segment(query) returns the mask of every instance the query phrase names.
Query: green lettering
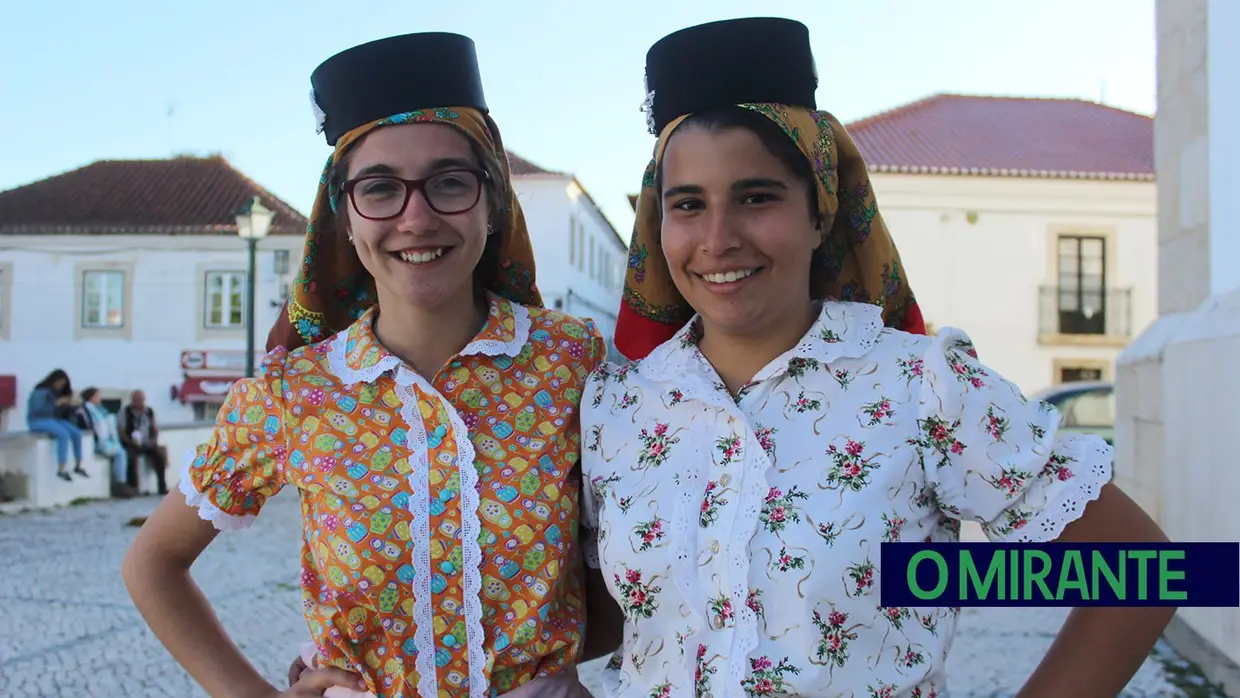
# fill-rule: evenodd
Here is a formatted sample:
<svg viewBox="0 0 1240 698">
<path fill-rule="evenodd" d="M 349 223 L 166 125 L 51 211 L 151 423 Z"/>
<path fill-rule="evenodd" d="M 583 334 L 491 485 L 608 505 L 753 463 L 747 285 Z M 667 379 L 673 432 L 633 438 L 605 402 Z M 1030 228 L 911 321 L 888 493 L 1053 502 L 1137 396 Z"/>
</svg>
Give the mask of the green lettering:
<svg viewBox="0 0 1240 698">
<path fill-rule="evenodd" d="M 1079 592 L 1081 601 L 1091 601 L 1090 590 L 1086 580 L 1083 561 L 1080 551 L 1070 550 L 1065 553 L 1057 587 L 1056 600 L 1063 600 L 1068 589 L 1073 589 Z M 1068 578 L 1071 573 L 1072 578 Z"/>
<path fill-rule="evenodd" d="M 1004 571 L 1006 562 L 1003 552 L 991 553 L 990 561 L 984 581 L 980 579 L 978 571 L 971 554 L 968 550 L 961 550 L 961 570 L 959 586 L 961 600 L 969 599 L 968 592 L 971 587 L 975 591 L 977 600 L 985 600 L 990 590 L 991 584 L 995 582 L 997 576 L 997 588 L 1000 600 L 1004 597 Z"/>
<path fill-rule="evenodd" d="M 1151 560 L 1155 558 L 1157 552 L 1150 550 L 1134 550 L 1126 552 L 1129 559 L 1136 560 L 1138 564 L 1137 570 L 1138 578 L 1138 583 L 1137 600 L 1148 600 L 1148 565 Z"/>
<path fill-rule="evenodd" d="M 1054 597 L 1043 579 L 1050 573 L 1051 559 L 1047 553 L 1039 550 L 1024 550 L 1023 560 L 1024 564 L 1023 573 L 1024 577 L 1023 600 L 1034 600 L 1032 587 L 1035 583 L 1041 590 L 1041 599 L 1050 599 Z M 1033 563 L 1035 559 L 1041 563 L 1041 570 L 1033 571 Z"/>
<path fill-rule="evenodd" d="M 1009 555 L 1009 592 L 1007 600 L 1017 600 L 1019 596 L 1020 564 L 1020 551 L 1017 549 L 1012 549 L 1008 551 Z M 1002 593 L 999 600 L 1004 600 Z"/>
<path fill-rule="evenodd" d="M 1126 601 L 1126 566 L 1123 551 L 1119 554 L 1118 577 L 1101 551 L 1093 550 L 1091 558 L 1092 582 L 1094 600 L 1101 600 L 1100 582 L 1099 575 L 1105 576 L 1117 601 Z"/>
<path fill-rule="evenodd" d="M 914 554 L 909 563 L 907 570 L 907 582 L 914 596 L 921 600 L 927 600 L 934 599 L 941 595 L 948 585 L 948 569 L 946 561 L 938 552 L 931 550 L 921 550 Z M 938 569 L 938 582 L 932 591 L 927 592 L 917 583 L 917 567 L 922 560 L 932 560 Z"/>
<path fill-rule="evenodd" d="M 1181 570 L 1169 570 L 1168 565 L 1169 560 L 1183 560 L 1185 556 L 1184 550 L 1161 550 L 1158 555 L 1159 563 L 1159 600 L 1167 600 L 1182 601 L 1187 599 L 1187 593 L 1183 591 L 1173 591 L 1168 588 L 1168 582 L 1173 580 L 1180 581 L 1185 579 L 1185 572 Z"/>
</svg>

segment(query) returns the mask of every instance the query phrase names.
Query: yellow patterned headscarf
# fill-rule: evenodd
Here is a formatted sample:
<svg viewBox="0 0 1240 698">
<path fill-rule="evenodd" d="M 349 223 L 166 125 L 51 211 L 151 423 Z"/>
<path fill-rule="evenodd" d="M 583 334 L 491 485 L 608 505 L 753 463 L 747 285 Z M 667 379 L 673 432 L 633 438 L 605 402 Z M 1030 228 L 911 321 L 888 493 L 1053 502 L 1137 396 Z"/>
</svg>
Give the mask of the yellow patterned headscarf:
<svg viewBox="0 0 1240 698">
<path fill-rule="evenodd" d="M 772 103 L 738 104 L 772 120 L 795 144 L 813 168 L 817 193 L 817 210 L 825 235 L 811 272 L 811 292 L 814 297 L 873 303 L 882 307 L 886 325 L 923 335 L 926 331 L 921 312 L 907 282 L 899 254 L 879 211 L 863 158 L 841 122 L 825 111 Z M 695 312 L 676 289 L 661 248 L 662 199 L 654 181 L 670 136 L 689 115 L 683 115 L 669 122 L 662 130 L 644 177 L 636 208 L 636 220 L 631 242 L 622 304 L 615 334 L 615 346 L 628 358 L 637 360 L 674 335 Z"/>
<path fill-rule="evenodd" d="M 489 291 L 523 305 L 542 306 L 542 300 L 535 283 L 535 263 L 523 212 L 512 186 L 508 159 L 498 128 L 490 116 L 472 108 L 445 107 L 407 112 L 380 119 L 356 128 L 340 137 L 331 156 L 324 167 L 306 236 L 304 258 L 290 299 L 268 336 L 267 350 L 282 346 L 288 349 L 324 340 L 348 327 L 377 301 L 374 279 L 363 265 L 339 223 L 336 207 L 340 192 L 330 191 L 329 176 L 334 165 L 350 148 L 375 129 L 394 124 L 427 123 L 446 124 L 458 129 L 488 156 L 494 158 L 502 180 L 488 184 L 506 189 L 506 210 L 492 213 L 493 235 L 501 236 L 499 272 L 495 278 L 483 280 Z"/>
</svg>

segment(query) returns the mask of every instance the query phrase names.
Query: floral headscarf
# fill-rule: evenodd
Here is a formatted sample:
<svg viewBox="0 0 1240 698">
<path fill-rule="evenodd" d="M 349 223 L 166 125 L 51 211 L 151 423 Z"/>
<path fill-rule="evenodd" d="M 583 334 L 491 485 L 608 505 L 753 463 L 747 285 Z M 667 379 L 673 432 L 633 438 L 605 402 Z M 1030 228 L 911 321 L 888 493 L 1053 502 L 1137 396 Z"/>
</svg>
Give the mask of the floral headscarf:
<svg viewBox="0 0 1240 698">
<path fill-rule="evenodd" d="M 493 235 L 501 236 L 499 272 L 495 278 L 484 280 L 488 290 L 511 301 L 527 305 L 542 306 L 542 298 L 535 284 L 535 263 L 522 208 L 512 188 L 508 158 L 497 126 L 490 117 L 473 108 L 444 107 L 402 113 L 374 121 L 349 131 L 338 140 L 334 151 L 324 167 L 306 236 L 304 257 L 291 297 L 268 337 L 267 350 L 282 346 L 288 349 L 324 340 L 349 326 L 377 301 L 374 279 L 365 268 L 337 221 L 339 192 L 330 190 L 329 176 L 334 165 L 350 148 L 375 129 L 394 124 L 425 123 L 446 124 L 458 129 L 488 156 L 494 158 L 502 178 L 489 184 L 506 189 L 505 210 L 492 214 Z"/>
<path fill-rule="evenodd" d="M 811 293 L 813 297 L 872 303 L 881 306 L 886 325 L 917 334 L 926 334 L 924 321 L 908 282 L 896 247 L 881 216 L 861 153 L 841 123 L 828 112 L 778 104 L 739 104 L 773 121 L 796 145 L 812 166 L 817 192 L 817 210 L 824 229 L 823 245 L 815 256 L 818 263 L 811 271 Z M 676 288 L 661 249 L 661 200 L 654 179 L 671 134 L 690 115 L 684 115 L 668 123 L 659 136 L 654 155 L 646 169 L 636 208 L 636 221 L 630 247 L 623 298 L 615 335 L 616 347 L 629 359 L 639 359 L 673 336 L 695 313 Z"/>
</svg>

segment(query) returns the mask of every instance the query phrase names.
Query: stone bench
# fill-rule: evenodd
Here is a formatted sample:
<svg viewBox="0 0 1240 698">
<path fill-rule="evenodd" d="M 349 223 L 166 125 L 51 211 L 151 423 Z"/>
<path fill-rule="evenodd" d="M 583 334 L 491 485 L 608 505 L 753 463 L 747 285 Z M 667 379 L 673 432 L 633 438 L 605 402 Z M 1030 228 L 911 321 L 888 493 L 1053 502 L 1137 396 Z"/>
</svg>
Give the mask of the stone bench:
<svg viewBox="0 0 1240 698">
<path fill-rule="evenodd" d="M 110 497 L 111 464 L 109 459 L 95 454 L 93 438 L 89 433 L 83 433 L 83 467 L 90 477 L 74 475 L 71 483 L 58 478 L 54 441 L 50 436 L 22 431 L 18 432 L 0 432 L 0 476 L 6 493 L 16 501 L 0 504 L 2 510 L 55 507 L 90 499 L 105 499 Z M 208 422 L 161 425 L 159 441 L 168 452 L 167 485 L 170 491 L 176 490 L 187 453 L 209 438 L 212 424 Z M 145 462 L 139 469 L 139 489 L 144 492 L 155 492 L 157 488 L 155 472 Z"/>
</svg>

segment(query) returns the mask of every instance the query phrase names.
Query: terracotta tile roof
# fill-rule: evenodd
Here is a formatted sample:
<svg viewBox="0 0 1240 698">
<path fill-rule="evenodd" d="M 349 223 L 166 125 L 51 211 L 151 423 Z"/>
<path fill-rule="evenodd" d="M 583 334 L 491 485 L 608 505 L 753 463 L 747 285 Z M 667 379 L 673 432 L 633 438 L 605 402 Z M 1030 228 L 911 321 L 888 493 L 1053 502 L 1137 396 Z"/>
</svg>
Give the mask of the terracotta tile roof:
<svg viewBox="0 0 1240 698">
<path fill-rule="evenodd" d="M 901 173 L 1089 179 L 1154 180 L 1154 118 L 1082 100 L 998 97 L 940 94 L 846 125 L 872 171 Z"/>
<path fill-rule="evenodd" d="M 545 169 L 518 155 L 511 151 L 507 151 L 509 162 L 510 172 L 512 176 L 546 175 L 564 175 L 564 173 Z"/>
<path fill-rule="evenodd" d="M 0 234 L 236 234 L 235 211 L 255 194 L 275 213 L 270 234 L 304 235 L 308 219 L 233 167 L 223 157 L 215 157 L 182 157 L 158 160 L 106 160 L 0 193 Z"/>
</svg>

